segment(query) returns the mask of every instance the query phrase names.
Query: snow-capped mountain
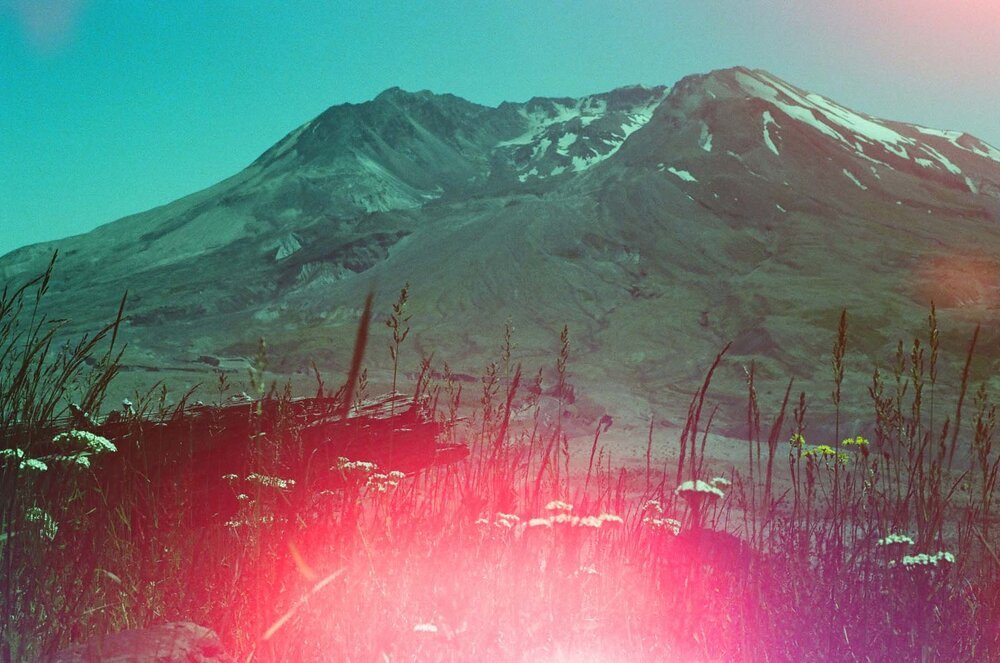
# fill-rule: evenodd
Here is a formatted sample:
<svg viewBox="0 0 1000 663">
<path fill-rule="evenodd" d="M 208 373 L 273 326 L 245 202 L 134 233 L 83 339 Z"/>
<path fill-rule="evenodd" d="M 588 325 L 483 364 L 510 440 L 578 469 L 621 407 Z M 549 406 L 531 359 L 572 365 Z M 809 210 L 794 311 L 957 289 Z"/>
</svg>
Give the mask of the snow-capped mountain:
<svg viewBox="0 0 1000 663">
<path fill-rule="evenodd" d="M 1000 356 L 1000 151 L 970 135 L 874 118 L 793 86 L 764 71 L 736 68 L 685 78 L 672 87 L 629 87 L 578 99 L 540 98 L 488 108 L 450 95 L 390 89 L 365 104 L 335 106 L 290 133 L 240 173 L 202 192 L 66 240 L 23 248 L 0 259 L 0 280 L 12 284 L 40 271 L 55 247 L 61 255 L 50 304 L 83 332 L 110 318 L 123 289 L 130 290 L 127 363 L 180 383 L 211 379 L 211 368 L 238 365 L 263 335 L 271 346 L 273 371 L 305 375 L 311 359 L 328 372 L 343 369 L 365 292 L 377 289 L 377 309 L 386 312 L 404 282 L 411 282 L 412 345 L 402 359 L 414 370 L 422 350 L 473 376 L 494 356 L 505 321 L 513 321 L 519 354 L 527 363 L 552 364 L 560 328 L 568 323 L 576 355 L 572 368 L 582 415 L 645 416 L 652 406 L 674 418 L 719 348 L 732 339 L 731 360 L 719 376 L 719 395 L 737 397 L 751 359 L 768 390 L 778 391 L 790 375 L 819 397 L 829 390 L 826 359 L 840 309 L 848 309 L 859 408 L 872 358 L 886 363 L 898 336 L 919 333 L 933 299 L 959 354 L 971 322 L 986 322 L 979 348 L 994 369 Z M 388 361 L 375 341 L 370 359 L 374 377 Z"/>
</svg>

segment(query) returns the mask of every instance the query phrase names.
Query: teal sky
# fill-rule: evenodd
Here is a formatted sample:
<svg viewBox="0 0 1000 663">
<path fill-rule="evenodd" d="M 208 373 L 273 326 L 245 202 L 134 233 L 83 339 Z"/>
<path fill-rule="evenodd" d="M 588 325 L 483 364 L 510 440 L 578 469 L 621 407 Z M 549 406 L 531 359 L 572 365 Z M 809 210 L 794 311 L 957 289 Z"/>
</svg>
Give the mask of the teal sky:
<svg viewBox="0 0 1000 663">
<path fill-rule="evenodd" d="M 685 75 L 736 65 L 764 68 L 791 82 L 873 115 L 969 132 L 1000 146 L 1000 10 L 993 0 L 664 0 L 644 2 L 497 0 L 363 2 L 130 0 L 0 0 L 0 254 L 30 243 L 68 236 L 192 193 L 237 172 L 284 135 L 333 104 L 365 101 L 389 86 L 447 92 L 489 105 L 541 96 L 576 96 L 634 83 L 671 84 Z"/>
</svg>

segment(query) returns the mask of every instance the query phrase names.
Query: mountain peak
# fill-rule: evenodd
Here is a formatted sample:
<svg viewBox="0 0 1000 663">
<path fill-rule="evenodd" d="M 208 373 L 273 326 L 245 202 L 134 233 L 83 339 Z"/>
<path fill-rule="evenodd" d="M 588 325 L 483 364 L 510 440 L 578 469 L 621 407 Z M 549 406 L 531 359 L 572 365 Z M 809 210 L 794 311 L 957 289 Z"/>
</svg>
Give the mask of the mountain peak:
<svg viewBox="0 0 1000 663">
<path fill-rule="evenodd" d="M 423 90 L 412 92 L 403 89 L 397 86 L 393 86 L 383 91 L 376 96 L 373 101 L 397 100 L 418 98 L 425 99 L 431 98 L 437 96 L 432 92 L 428 90 Z"/>
<path fill-rule="evenodd" d="M 577 98 L 542 98 L 490 107 L 449 95 L 390 88 L 370 102 L 333 106 L 286 136 L 244 172 L 197 194 L 73 238 L 0 258 L 0 277 L 8 281 L 44 270 L 51 247 L 60 247 L 60 270 L 72 276 L 52 282 L 60 313 L 81 331 L 98 325 L 126 285 L 133 296 L 122 338 L 129 341 L 135 367 L 167 368 L 184 384 L 202 355 L 222 359 L 254 354 L 260 335 L 282 350 L 286 373 L 350 353 L 354 328 L 371 285 L 413 282 L 415 337 L 470 372 L 483 364 L 482 348 L 493 347 L 492 335 L 510 315 L 526 332 L 525 355 L 544 356 L 552 344 L 546 330 L 567 322 L 589 354 L 579 384 L 622 393 L 667 394 L 700 370 L 690 358 L 712 355 L 733 340 L 732 355 L 758 361 L 773 375 L 810 379 L 806 364 L 818 351 L 817 319 L 835 322 L 842 307 L 855 304 L 865 325 L 924 316 L 925 302 L 976 313 L 1000 311 L 995 259 L 1000 249 L 1000 152 L 971 136 L 874 118 L 800 89 L 763 70 L 735 67 L 684 78 L 671 88 L 635 85 Z M 866 343 L 873 351 L 896 344 L 873 330 Z M 734 388 L 741 398 L 746 385 L 737 371 Z"/>
</svg>

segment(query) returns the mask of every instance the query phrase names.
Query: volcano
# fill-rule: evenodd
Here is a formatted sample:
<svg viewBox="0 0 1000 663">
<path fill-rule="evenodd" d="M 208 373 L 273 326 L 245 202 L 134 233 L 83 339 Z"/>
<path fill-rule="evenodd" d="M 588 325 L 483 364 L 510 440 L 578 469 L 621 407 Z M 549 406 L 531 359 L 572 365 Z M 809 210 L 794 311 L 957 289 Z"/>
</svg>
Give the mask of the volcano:
<svg viewBox="0 0 1000 663">
<path fill-rule="evenodd" d="M 345 374 L 365 296 L 372 290 L 382 321 L 407 282 L 412 331 L 400 352 L 400 371 L 415 374 L 425 354 L 471 384 L 499 354 L 505 326 L 513 328 L 513 359 L 551 378 L 564 325 L 570 333 L 569 375 L 576 397 L 568 412 L 586 428 L 608 412 L 622 423 L 617 429 L 644 448 L 644 425 L 652 413 L 666 426 L 679 423 L 715 354 L 731 342 L 711 393 L 730 407 L 720 410 L 720 427 L 736 427 L 745 415 L 746 376 L 752 364 L 762 404 L 778 404 L 790 378 L 813 398 L 812 412 L 830 414 L 830 354 L 842 309 L 849 320 L 845 406 L 856 429 L 865 418 L 871 367 L 893 363 L 899 339 L 925 334 L 929 306 L 934 302 L 941 320 L 942 383 L 957 385 L 971 327 L 982 324 L 973 378 L 1000 383 L 1000 174 L 1000 151 L 971 135 L 875 118 L 794 86 L 765 71 L 736 68 L 686 77 L 671 87 L 626 87 L 581 98 L 540 98 L 488 107 L 446 94 L 389 89 L 367 103 L 336 105 L 287 135 L 241 172 L 207 189 L 76 237 L 21 248 L 0 258 L 0 281 L 15 285 L 43 271 L 54 249 L 60 252 L 47 303 L 72 335 L 92 331 L 113 318 L 123 291 L 130 293 L 120 338 L 127 342 L 121 391 L 162 380 L 179 391 L 204 382 L 207 401 L 219 370 L 240 381 L 262 337 L 268 342 L 270 375 L 308 385 L 313 361 L 324 374 Z M 376 325 L 367 362 L 372 383 L 390 383 L 389 332 Z"/>
</svg>

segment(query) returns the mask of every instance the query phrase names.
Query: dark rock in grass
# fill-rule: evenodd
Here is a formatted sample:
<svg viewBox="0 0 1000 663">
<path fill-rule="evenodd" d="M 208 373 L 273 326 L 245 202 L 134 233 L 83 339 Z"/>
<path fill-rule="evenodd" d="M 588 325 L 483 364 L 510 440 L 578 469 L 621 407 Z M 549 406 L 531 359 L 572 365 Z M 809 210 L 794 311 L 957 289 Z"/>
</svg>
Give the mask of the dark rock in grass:
<svg viewBox="0 0 1000 663">
<path fill-rule="evenodd" d="M 43 657 L 36 663 L 137 663 L 142 662 L 173 663 L 236 663 L 235 659 L 225 652 L 217 636 L 213 631 L 189 622 L 177 622 L 145 629 L 127 630 L 101 637 L 63 650 L 50 657 Z"/>
</svg>

